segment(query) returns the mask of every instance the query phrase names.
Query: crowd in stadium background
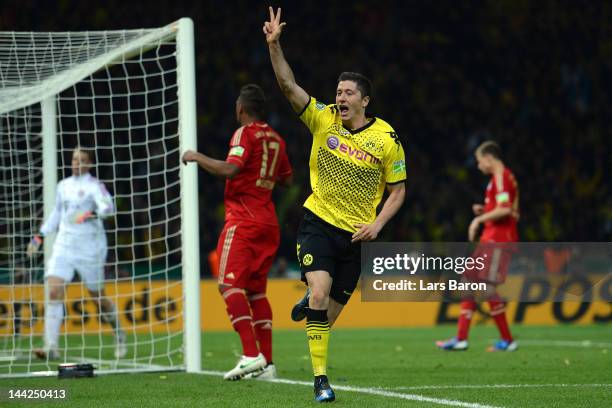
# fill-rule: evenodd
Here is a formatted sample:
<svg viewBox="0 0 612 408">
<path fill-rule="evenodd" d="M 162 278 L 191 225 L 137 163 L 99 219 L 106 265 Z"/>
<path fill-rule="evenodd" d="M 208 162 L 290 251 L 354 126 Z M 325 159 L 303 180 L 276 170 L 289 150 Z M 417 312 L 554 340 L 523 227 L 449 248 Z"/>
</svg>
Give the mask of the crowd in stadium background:
<svg viewBox="0 0 612 408">
<path fill-rule="evenodd" d="M 301 2 L 280 2 L 289 24 L 283 35 L 286 56 L 300 81 L 315 97 L 331 104 L 338 74 L 345 70 L 360 71 L 372 78 L 375 87 L 369 114 L 378 115 L 393 124 L 403 141 L 407 160 L 407 198 L 404 207 L 382 232 L 383 241 L 465 241 L 473 202 L 479 202 L 486 179 L 477 171 L 472 153 L 477 145 L 488 138 L 498 141 L 506 154 L 505 160 L 520 180 L 521 207 L 520 236 L 523 241 L 608 241 L 612 239 L 611 144 L 606 119 L 612 116 L 612 66 L 611 5 L 604 2 L 577 1 L 561 5 L 553 1 L 526 2 L 500 1 L 411 3 L 386 1 L 374 8 L 370 2 Z M 13 30 L 57 31 L 131 28 L 160 26 L 186 15 L 195 20 L 199 150 L 219 159 L 225 157 L 235 124 L 234 106 L 237 90 L 247 82 L 259 83 L 270 99 L 269 123 L 285 136 L 296 179 L 292 190 L 276 191 L 283 243 L 278 254 L 293 262 L 296 227 L 302 213 L 301 205 L 309 193 L 307 162 L 311 141 L 306 128 L 297 119 L 276 85 L 261 32 L 268 5 L 244 0 L 220 7 L 224 2 L 156 2 L 157 6 L 144 8 L 129 2 L 110 1 L 101 6 L 66 0 L 49 7 L 30 0 L 0 15 L 0 26 Z M 223 181 L 199 174 L 201 246 L 203 254 L 213 249 L 223 224 Z M 341 30 L 346 24 L 363 29 Z M 203 255 L 204 275 L 209 272 Z"/>
</svg>

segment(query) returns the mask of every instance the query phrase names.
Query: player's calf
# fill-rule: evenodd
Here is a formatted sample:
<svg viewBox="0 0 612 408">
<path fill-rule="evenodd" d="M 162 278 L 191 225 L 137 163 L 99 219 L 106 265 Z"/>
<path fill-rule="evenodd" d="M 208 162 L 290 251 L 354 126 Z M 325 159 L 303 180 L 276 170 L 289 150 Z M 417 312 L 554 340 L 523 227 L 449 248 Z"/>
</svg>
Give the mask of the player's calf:
<svg viewBox="0 0 612 408">
<path fill-rule="evenodd" d="M 116 359 L 124 358 L 127 354 L 128 350 L 127 345 L 127 341 L 125 332 L 123 330 L 119 330 L 115 335 L 115 346 L 114 355 Z"/>
<path fill-rule="evenodd" d="M 257 293 L 249 292 L 248 301 L 251 309 L 253 322 L 252 324 L 256 339 L 259 346 L 259 351 L 264 355 L 269 366 L 272 361 L 272 312 L 270 304 L 265 294 L 266 293 Z"/>
</svg>

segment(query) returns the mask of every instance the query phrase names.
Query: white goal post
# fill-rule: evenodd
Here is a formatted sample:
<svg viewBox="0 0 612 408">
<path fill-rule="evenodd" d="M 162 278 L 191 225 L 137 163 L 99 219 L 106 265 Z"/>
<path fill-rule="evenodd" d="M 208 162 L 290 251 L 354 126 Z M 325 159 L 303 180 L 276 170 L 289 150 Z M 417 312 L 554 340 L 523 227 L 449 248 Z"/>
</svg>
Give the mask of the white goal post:
<svg viewBox="0 0 612 408">
<path fill-rule="evenodd" d="M 153 29 L 75 32 L 0 32 L 0 377 L 56 375 L 58 363 L 93 362 L 97 373 L 179 370 L 201 371 L 200 308 L 200 277 L 197 167 L 181 164 L 182 151 L 197 149 L 194 40 L 193 20 L 184 18 L 166 26 Z M 113 352 L 116 333 L 78 276 L 66 286 L 59 343 L 59 358 L 37 359 L 32 350 L 43 346 L 45 309 L 49 296 L 43 277 L 53 250 L 53 235 L 45 236 L 42 256 L 27 257 L 27 245 L 56 205 L 57 182 L 71 175 L 71 155 L 77 145 L 88 149 L 93 155 L 92 175 L 100 179 L 113 198 L 115 213 L 103 221 L 108 244 L 103 283 L 107 298 L 114 303 L 120 324 L 126 336 L 127 354 L 118 358 Z"/>
</svg>

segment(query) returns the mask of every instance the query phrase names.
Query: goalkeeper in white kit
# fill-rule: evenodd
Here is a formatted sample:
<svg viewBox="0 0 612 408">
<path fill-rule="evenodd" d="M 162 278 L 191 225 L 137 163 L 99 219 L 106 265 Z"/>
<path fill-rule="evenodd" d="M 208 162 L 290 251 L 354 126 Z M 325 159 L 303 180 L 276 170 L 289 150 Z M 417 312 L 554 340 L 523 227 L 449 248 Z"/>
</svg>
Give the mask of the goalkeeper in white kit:
<svg viewBox="0 0 612 408">
<path fill-rule="evenodd" d="M 102 219 L 112 215 L 114 211 L 113 199 L 103 183 L 89 173 L 92 163 L 93 155 L 90 151 L 77 147 L 72 154 L 72 176 L 60 181 L 57 186 L 55 206 L 50 216 L 43 224 L 38 235 L 34 236 L 28 247 L 28 255 L 32 256 L 39 250 L 45 236 L 57 231 L 52 255 L 45 269 L 45 281 L 48 292 L 46 300 L 44 318 L 44 348 L 33 351 L 38 358 L 54 360 L 61 358 L 58 345 L 59 336 L 64 314 L 64 301 L 65 285 L 72 281 L 75 270 L 79 275 L 101 312 L 101 318 L 113 327 L 115 339 L 115 358 L 123 358 L 127 353 L 125 334 L 120 326 L 116 308 L 112 301 L 105 296 L 104 285 L 104 266 L 107 255 L 107 241 Z"/>
</svg>

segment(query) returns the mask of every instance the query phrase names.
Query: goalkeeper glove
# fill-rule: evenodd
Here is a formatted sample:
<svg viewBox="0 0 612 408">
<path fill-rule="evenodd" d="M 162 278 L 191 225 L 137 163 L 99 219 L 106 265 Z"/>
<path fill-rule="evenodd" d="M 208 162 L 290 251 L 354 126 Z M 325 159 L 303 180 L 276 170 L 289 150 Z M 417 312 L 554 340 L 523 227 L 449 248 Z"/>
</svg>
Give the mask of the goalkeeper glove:
<svg viewBox="0 0 612 408">
<path fill-rule="evenodd" d="M 30 258 L 34 256 L 39 250 L 43 242 L 43 237 L 40 235 L 35 235 L 32 239 L 28 245 L 27 250 L 27 254 Z"/>
<path fill-rule="evenodd" d="M 86 211 L 86 212 L 78 214 L 75 217 L 75 223 L 77 224 L 81 224 L 87 221 L 96 217 L 96 213 L 91 211 Z"/>
</svg>

